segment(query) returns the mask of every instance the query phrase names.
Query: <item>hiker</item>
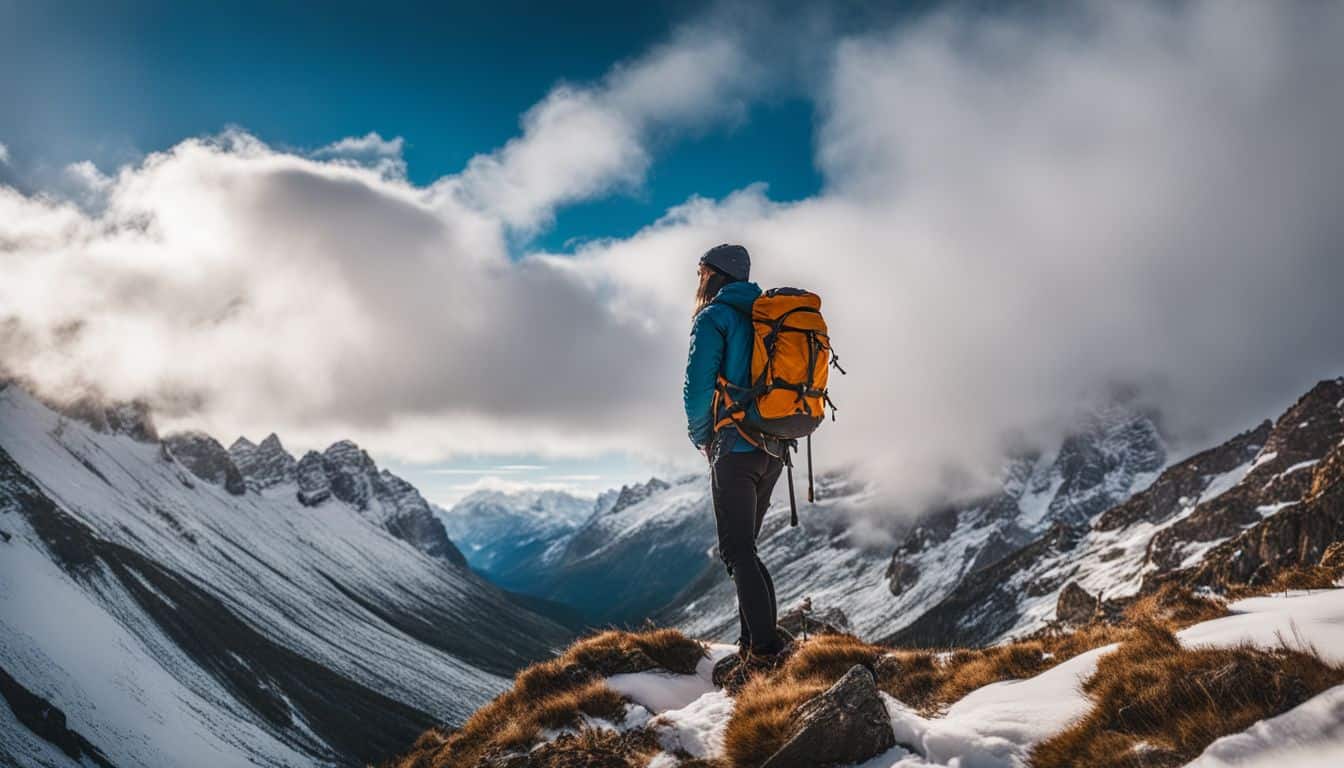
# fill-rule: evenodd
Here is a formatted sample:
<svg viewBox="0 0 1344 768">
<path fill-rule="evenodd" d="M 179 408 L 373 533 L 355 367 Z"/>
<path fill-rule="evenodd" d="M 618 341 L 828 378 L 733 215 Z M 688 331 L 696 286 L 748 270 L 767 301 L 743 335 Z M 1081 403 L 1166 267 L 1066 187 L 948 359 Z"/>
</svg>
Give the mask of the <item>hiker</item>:
<svg viewBox="0 0 1344 768">
<path fill-rule="evenodd" d="M 766 451 L 748 439 L 725 415 L 726 404 L 719 388 L 719 378 L 742 390 L 749 388 L 753 347 L 752 306 L 762 290 L 749 280 L 750 262 L 748 251 L 741 245 L 724 244 L 710 249 L 699 259 L 699 280 L 683 394 L 690 441 L 707 457 L 711 470 L 712 500 L 717 527 L 719 552 L 736 587 L 740 628 L 738 643 L 741 661 L 769 664 L 785 650 L 787 641 L 776 628 L 777 612 L 774 584 L 756 549 L 756 540 L 774 488 L 784 466 L 780 450 Z"/>
</svg>

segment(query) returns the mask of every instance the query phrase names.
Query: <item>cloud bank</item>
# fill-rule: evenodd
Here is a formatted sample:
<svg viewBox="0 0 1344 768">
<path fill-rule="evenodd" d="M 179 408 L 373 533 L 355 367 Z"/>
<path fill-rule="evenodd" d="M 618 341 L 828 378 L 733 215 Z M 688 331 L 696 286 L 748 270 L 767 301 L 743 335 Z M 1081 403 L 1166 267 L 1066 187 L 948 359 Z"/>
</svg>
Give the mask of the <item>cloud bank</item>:
<svg viewBox="0 0 1344 768">
<path fill-rule="evenodd" d="M 544 228 L 559 205 L 640 185 L 662 132 L 697 130 L 742 108 L 768 81 L 748 39 L 686 33 L 591 85 L 562 84 L 523 117 L 520 136 L 426 188 L 406 182 L 398 142 L 370 133 L 306 155 L 276 150 L 241 132 L 187 141 L 101 179 L 99 207 L 0 188 L 0 361 L 53 393 L 95 389 L 113 397 L 148 397 L 165 415 L 225 435 L 279 430 L 297 445 L 351 434 L 375 451 L 419 460 L 466 452 L 581 454 L 617 450 L 658 458 L 687 455 L 679 398 L 695 258 L 710 244 L 733 239 L 751 248 L 762 284 L 801 284 L 821 292 L 848 375 L 833 384 L 841 419 L 818 432 L 818 455 L 831 464 L 860 463 L 907 503 L 968 488 L 995 468 L 1007 442 L 1057 436 L 1082 410 L 1123 394 L 1160 411 L 1172 436 L 1195 444 L 1250 425 L 1344 363 L 1340 200 L 1344 199 L 1344 91 L 1343 9 L 1321 3 L 1090 4 L 1059 18 L 943 12 L 890 29 L 828 39 L 825 76 L 815 85 L 819 127 L 814 153 L 826 186 L 812 199 L 780 205 L 756 184 L 721 200 L 691 199 L 627 240 L 590 243 L 575 253 L 508 257 L 508 239 Z"/>
</svg>

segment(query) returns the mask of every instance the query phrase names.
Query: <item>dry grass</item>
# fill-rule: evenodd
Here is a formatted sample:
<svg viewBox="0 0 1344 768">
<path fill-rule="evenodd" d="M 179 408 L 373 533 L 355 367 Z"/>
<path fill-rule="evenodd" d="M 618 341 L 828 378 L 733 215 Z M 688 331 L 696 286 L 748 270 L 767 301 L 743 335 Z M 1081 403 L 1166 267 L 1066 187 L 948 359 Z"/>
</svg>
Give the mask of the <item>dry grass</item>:
<svg viewBox="0 0 1344 768">
<path fill-rule="evenodd" d="M 933 714 L 972 691 L 990 683 L 1033 676 L 1079 653 L 1120 640 L 1123 630 L 1098 624 L 1067 635 L 1031 639 L 983 649 L 966 649 L 945 653 L 919 649 L 894 649 L 868 644 L 848 635 L 818 635 L 805 642 L 780 670 L 751 680 L 738 695 L 735 709 L 725 732 L 725 751 L 731 764 L 740 768 L 759 765 L 788 740 L 796 708 L 828 688 L 856 664 L 873 670 L 880 689 L 927 714 Z"/>
<path fill-rule="evenodd" d="M 525 764 L 528 768 L 643 768 L 654 755 L 661 751 L 655 737 L 646 730 L 640 729 L 619 733 L 608 730 L 584 728 L 575 733 L 563 735 L 541 746 L 527 756 Z"/>
<path fill-rule="evenodd" d="M 422 736 L 408 754 L 391 764 L 399 768 L 455 768 L 475 765 L 482 756 L 523 748 L 535 742 L 542 730 L 580 726 L 583 714 L 619 723 L 625 712 L 625 701 L 602 682 L 604 676 L 659 668 L 684 674 L 692 673 L 705 652 L 704 646 L 674 630 L 656 629 L 638 633 L 605 631 L 577 642 L 560 657 L 531 666 L 517 674 L 513 687 L 474 713 L 460 729 L 450 735 L 436 728 Z"/>
<path fill-rule="evenodd" d="M 1126 609 L 1124 617 L 1128 625 L 1135 626 L 1157 625 L 1175 631 L 1197 623 L 1228 615 L 1226 604 L 1222 599 L 1194 594 L 1187 588 L 1167 583 L 1154 592 L 1141 597 Z"/>
<path fill-rule="evenodd" d="M 1270 583 L 1254 586 L 1237 586 L 1228 590 L 1228 599 L 1235 599 L 1276 594 L 1292 590 L 1311 590 L 1335 588 L 1339 580 L 1344 577 L 1344 568 L 1315 565 L 1309 566 L 1297 566 L 1280 571 Z"/>
<path fill-rule="evenodd" d="M 1217 737 L 1244 730 L 1256 721 L 1284 712 L 1327 688 L 1344 682 L 1344 670 L 1329 665 L 1313 655 L 1292 649 L 1269 651 L 1246 647 L 1230 649 L 1186 649 L 1181 646 L 1169 628 L 1146 622 L 1135 629 L 1133 638 L 1100 659 L 1096 672 L 1083 686 L 1095 703 L 1092 711 L 1071 728 L 1035 747 L 1030 763 L 1036 768 L 1062 768 L 1081 765 L 1109 768 L 1137 766 L 1179 766 L 1192 759 Z"/>
</svg>

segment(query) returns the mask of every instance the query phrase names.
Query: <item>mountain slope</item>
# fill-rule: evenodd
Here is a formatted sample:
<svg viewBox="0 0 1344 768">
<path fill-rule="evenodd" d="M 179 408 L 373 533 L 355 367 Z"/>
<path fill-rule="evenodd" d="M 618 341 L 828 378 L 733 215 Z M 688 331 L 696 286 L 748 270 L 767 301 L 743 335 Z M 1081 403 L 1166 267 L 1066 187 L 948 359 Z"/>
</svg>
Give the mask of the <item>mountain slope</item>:
<svg viewBox="0 0 1344 768">
<path fill-rule="evenodd" d="M 386 525 L 415 504 L 404 489 L 360 458 L 352 485 L 370 490 L 362 508 L 335 493 L 311 506 L 300 501 L 298 481 L 280 473 L 277 481 L 253 482 L 241 495 L 226 475 L 201 471 L 221 485 L 195 475 L 142 423 L 71 419 L 40 404 L 14 384 L 0 388 L 0 667 L 16 686 L 62 712 L 67 729 L 85 739 L 115 765 L 351 765 L 386 757 L 434 722 L 456 723 L 501 688 L 516 667 L 543 657 L 568 635 L 559 626 L 528 612 L 445 554 L 413 545 Z M 1 721 L 3 750 L 45 741 L 30 727 L 16 719 Z M 37 746 L 5 756 L 9 764 L 62 765 Z"/>
<path fill-rule="evenodd" d="M 915 622 L 887 636 L 887 641 L 905 644 L 981 644 L 1040 628 L 1055 619 L 1061 594 L 1070 584 L 1080 587 L 1092 598 L 1121 602 L 1159 585 L 1169 574 L 1196 567 L 1216 551 L 1221 561 L 1240 560 L 1247 548 L 1228 540 L 1257 531 L 1277 529 L 1280 521 L 1299 520 L 1319 470 L 1344 437 L 1344 379 L 1321 381 L 1273 423 L 1268 422 L 1167 468 L 1149 488 L 1098 516 L 1088 527 L 1062 528 L 974 574 Z M 1322 543 L 1314 551 L 1296 544 L 1291 532 L 1261 549 L 1255 564 L 1319 557 Z M 1246 582 L 1254 572 L 1239 566 L 1224 568 Z M 1338 512 L 1314 516 L 1321 521 L 1338 518 Z M 1198 581 L 1218 581 L 1207 571 Z"/>
</svg>

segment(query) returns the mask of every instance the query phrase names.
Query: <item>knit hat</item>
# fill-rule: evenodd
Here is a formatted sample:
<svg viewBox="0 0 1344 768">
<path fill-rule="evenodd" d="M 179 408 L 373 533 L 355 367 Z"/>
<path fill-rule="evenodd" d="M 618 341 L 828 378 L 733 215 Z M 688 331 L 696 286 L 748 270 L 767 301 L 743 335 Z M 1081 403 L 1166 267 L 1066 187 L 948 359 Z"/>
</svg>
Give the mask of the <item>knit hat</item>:
<svg viewBox="0 0 1344 768">
<path fill-rule="evenodd" d="M 701 258 L 699 264 L 707 265 L 722 272 L 735 280 L 744 281 L 749 279 L 750 263 L 750 258 L 747 250 L 741 245 L 724 243 L 714 247 L 707 251 Z"/>
</svg>

